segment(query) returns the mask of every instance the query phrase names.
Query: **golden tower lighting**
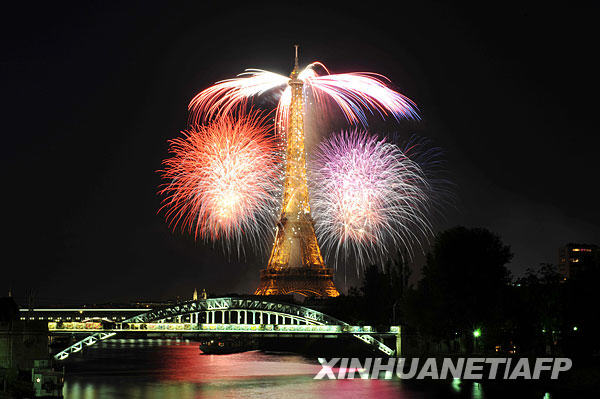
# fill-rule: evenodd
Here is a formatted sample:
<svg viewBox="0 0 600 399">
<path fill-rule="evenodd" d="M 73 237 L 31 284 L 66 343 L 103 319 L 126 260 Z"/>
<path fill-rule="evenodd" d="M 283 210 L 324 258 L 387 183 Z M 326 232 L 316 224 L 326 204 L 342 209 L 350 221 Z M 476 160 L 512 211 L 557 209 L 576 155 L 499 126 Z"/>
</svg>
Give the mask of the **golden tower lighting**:
<svg viewBox="0 0 600 399">
<path fill-rule="evenodd" d="M 261 295 L 282 295 L 295 293 L 306 296 L 323 296 L 334 297 L 340 295 L 333 283 L 333 271 L 326 267 L 315 235 L 314 224 L 310 212 L 306 166 L 306 158 L 304 128 L 304 106 L 303 83 L 298 77 L 299 70 L 298 61 L 298 46 L 296 46 L 295 65 L 288 82 L 292 95 L 289 111 L 289 121 L 286 136 L 286 160 L 282 207 L 274 242 L 266 270 L 261 270 L 261 283 L 254 294 Z"/>
</svg>

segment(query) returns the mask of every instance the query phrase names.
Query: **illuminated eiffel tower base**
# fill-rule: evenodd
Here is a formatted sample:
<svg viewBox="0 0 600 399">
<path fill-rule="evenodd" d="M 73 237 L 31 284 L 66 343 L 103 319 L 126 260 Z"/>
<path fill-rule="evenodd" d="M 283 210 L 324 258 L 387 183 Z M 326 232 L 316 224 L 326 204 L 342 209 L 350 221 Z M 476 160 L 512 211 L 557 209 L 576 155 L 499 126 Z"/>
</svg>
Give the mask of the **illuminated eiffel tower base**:
<svg viewBox="0 0 600 399">
<path fill-rule="evenodd" d="M 276 236 L 267 267 L 260 274 L 261 282 L 255 293 L 257 295 L 283 295 L 295 293 L 306 296 L 336 297 L 340 295 L 333 283 L 333 271 L 325 266 L 315 234 L 314 225 L 310 212 L 306 168 L 306 156 L 304 142 L 304 111 L 303 82 L 298 79 L 299 68 L 296 46 L 296 59 L 294 69 L 291 74 L 289 84 L 292 94 L 287 132 L 286 165 L 281 216 L 277 226 Z"/>
</svg>

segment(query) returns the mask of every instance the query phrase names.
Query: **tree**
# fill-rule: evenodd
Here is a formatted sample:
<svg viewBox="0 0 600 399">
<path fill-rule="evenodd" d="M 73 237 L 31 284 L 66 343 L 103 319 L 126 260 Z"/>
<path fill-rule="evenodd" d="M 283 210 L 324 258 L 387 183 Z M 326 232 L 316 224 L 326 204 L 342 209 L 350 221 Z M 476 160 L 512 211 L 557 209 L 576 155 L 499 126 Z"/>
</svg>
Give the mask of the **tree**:
<svg viewBox="0 0 600 399">
<path fill-rule="evenodd" d="M 527 269 L 524 277 L 517 279 L 510 289 L 504 305 L 505 326 L 504 330 L 505 334 L 518 348 L 520 353 L 540 354 L 546 352 L 546 346 L 552 347 L 557 337 L 556 333 L 560 330 L 562 309 L 561 292 L 561 275 L 557 272 L 557 268 L 550 264 L 541 264 L 537 270 Z"/>
<path fill-rule="evenodd" d="M 397 323 L 400 318 L 399 312 L 400 310 L 399 305 L 407 289 L 408 281 L 410 274 L 409 268 L 405 261 L 406 253 L 403 257 L 399 251 L 395 260 L 387 263 L 383 268 L 373 265 L 366 268 L 360 289 L 362 295 L 364 320 L 369 324 L 380 327 Z"/>
<path fill-rule="evenodd" d="M 580 271 L 564 283 L 564 296 L 562 300 L 564 311 L 562 316 L 563 324 L 561 330 L 562 349 L 570 356 L 580 358 L 591 357 L 600 355 L 600 344 L 597 339 L 600 334 L 600 311 L 597 306 L 600 301 L 600 291 L 597 286 L 600 279 L 600 252 L 595 252 L 592 256 L 586 257 Z"/>
<path fill-rule="evenodd" d="M 422 332 L 440 338 L 452 338 L 456 333 L 463 334 L 472 332 L 474 328 L 491 327 L 501 320 L 502 298 L 510 280 L 510 274 L 506 266 L 513 256 L 508 245 L 503 244 L 499 237 L 488 230 L 480 228 L 467 228 L 459 226 L 440 233 L 436 236 L 433 247 L 427 256 L 422 278 L 416 291 L 408 299 L 406 303 L 409 320 L 418 326 Z"/>
</svg>

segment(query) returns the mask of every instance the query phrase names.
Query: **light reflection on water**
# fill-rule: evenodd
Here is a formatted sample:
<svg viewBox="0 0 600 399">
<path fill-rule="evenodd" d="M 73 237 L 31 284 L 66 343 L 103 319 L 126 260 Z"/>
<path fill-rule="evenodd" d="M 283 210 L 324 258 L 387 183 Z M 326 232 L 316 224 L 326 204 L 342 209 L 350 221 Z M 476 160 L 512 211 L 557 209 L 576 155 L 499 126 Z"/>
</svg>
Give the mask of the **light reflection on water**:
<svg viewBox="0 0 600 399">
<path fill-rule="evenodd" d="M 484 393 L 481 384 L 467 384 L 457 380 L 433 385 L 423 384 L 413 385 L 396 380 L 314 380 L 313 377 L 321 368 L 317 361 L 292 354 L 270 354 L 256 351 L 229 355 L 201 355 L 196 342 L 172 340 L 139 340 L 119 339 L 102 342 L 89 348 L 84 355 L 73 355 L 67 362 L 66 380 L 63 392 L 66 399 L 104 399 L 135 398 L 146 399 L 173 398 L 177 399 L 208 398 L 277 398 L 301 399 L 372 398 L 382 399 L 391 398 L 415 399 L 454 398 L 489 399 Z"/>
</svg>

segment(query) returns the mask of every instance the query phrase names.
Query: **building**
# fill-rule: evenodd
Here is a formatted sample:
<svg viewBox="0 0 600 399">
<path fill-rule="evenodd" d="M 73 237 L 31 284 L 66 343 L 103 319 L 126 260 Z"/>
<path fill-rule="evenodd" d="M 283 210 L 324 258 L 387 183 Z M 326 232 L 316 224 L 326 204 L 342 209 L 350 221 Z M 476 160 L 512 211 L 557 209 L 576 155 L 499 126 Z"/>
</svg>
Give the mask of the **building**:
<svg viewBox="0 0 600 399">
<path fill-rule="evenodd" d="M 600 248 L 596 245 L 570 243 L 559 249 L 558 270 L 563 277 L 564 280 L 575 276 L 584 269 L 593 265 L 597 265 L 600 252 Z"/>
<path fill-rule="evenodd" d="M 48 323 L 42 320 L 20 317 L 19 308 L 11 296 L 6 298 L 0 298 L 0 397 L 51 397 L 55 398 L 62 397 L 62 389 L 64 381 L 64 371 L 55 370 L 52 366 L 48 345 Z"/>
</svg>

